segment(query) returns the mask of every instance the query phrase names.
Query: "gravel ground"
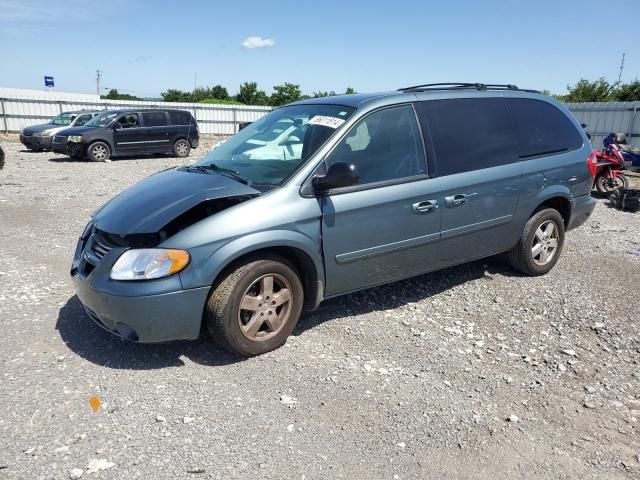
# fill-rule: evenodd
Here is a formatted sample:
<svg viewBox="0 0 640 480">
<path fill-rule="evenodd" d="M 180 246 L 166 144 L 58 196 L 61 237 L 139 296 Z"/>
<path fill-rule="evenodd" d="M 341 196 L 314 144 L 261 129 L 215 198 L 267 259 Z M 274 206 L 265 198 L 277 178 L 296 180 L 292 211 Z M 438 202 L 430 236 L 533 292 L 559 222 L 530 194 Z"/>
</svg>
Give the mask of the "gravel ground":
<svg viewBox="0 0 640 480">
<path fill-rule="evenodd" d="M 499 257 L 488 259 L 326 302 L 316 313 L 306 315 L 285 347 L 257 358 L 242 360 L 221 352 L 204 336 L 198 341 L 156 345 L 137 345 L 124 342 L 95 327 L 83 312 L 71 286 L 68 271 L 76 239 L 94 209 L 127 186 L 157 170 L 182 163 L 174 158 L 124 159 L 105 164 L 72 161 L 52 153 L 28 153 L 12 138 L 0 138 L 7 153 L 7 163 L 0 175 L 0 223 L 2 227 L 0 285 L 0 479 L 228 478 L 401 478 L 550 478 L 640 478 L 640 335 L 637 291 L 640 284 L 640 215 L 611 210 L 602 200 L 586 226 L 569 233 L 561 261 L 548 276 L 527 279 L 512 272 Z M 102 402 L 94 413 L 91 397 Z"/>
</svg>

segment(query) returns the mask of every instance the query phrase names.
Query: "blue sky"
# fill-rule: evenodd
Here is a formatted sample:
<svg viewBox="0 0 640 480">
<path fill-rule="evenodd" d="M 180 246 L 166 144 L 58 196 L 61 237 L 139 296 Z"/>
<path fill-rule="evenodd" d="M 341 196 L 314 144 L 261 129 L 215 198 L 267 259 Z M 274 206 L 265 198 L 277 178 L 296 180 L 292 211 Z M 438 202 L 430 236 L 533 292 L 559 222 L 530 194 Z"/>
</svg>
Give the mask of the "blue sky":
<svg viewBox="0 0 640 480">
<path fill-rule="evenodd" d="M 640 77 L 640 43 L 634 23 L 640 16 L 640 0 L 617 0 L 613 11 L 608 2 L 587 0 L 523 1 L 508 0 L 458 1 L 395 0 L 391 1 L 298 1 L 112 0 L 0 0 L 0 87 L 42 88 L 44 74 L 55 76 L 57 91 L 95 93 L 95 70 L 103 70 L 102 85 L 141 96 L 155 96 L 169 88 L 192 90 L 196 73 L 198 86 L 224 84 L 233 95 L 243 81 L 254 81 L 269 94 L 272 86 L 288 81 L 299 84 L 305 94 L 321 89 L 342 92 L 348 85 L 359 91 L 389 90 L 413 84 L 447 81 L 480 81 L 488 83 L 508 83 L 560 93 L 580 78 L 617 80 L 621 53 L 626 52 L 623 81 Z M 631 19 L 629 26 L 624 27 L 624 19 Z"/>
</svg>

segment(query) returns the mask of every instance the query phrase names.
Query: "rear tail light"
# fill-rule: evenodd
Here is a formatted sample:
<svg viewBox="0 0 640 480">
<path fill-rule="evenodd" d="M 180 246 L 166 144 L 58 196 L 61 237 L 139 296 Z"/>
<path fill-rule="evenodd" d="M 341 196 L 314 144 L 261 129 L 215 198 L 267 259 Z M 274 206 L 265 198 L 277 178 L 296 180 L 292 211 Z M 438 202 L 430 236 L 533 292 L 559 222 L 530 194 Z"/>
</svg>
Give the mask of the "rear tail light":
<svg viewBox="0 0 640 480">
<path fill-rule="evenodd" d="M 597 158 L 595 150 L 593 150 L 588 157 L 587 161 L 590 174 L 592 178 L 595 178 L 597 167 Z"/>
</svg>

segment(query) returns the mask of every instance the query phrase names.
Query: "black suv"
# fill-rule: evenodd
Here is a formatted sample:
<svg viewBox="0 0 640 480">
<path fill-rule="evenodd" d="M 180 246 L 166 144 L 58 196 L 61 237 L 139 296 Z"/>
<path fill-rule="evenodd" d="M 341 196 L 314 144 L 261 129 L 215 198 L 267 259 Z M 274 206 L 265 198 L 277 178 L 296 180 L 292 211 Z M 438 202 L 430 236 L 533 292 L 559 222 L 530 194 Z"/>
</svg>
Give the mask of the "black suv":
<svg viewBox="0 0 640 480">
<path fill-rule="evenodd" d="M 151 153 L 171 153 L 179 157 L 188 157 L 191 148 L 197 148 L 199 141 L 199 131 L 197 123 L 193 116 L 187 111 L 163 109 L 145 109 L 143 110 L 126 110 L 108 111 L 88 122 L 84 126 L 66 129 L 55 135 L 52 142 L 52 148 L 54 152 L 66 154 L 74 158 L 88 157 L 90 160 L 104 162 L 115 156 L 132 155 Z"/>
</svg>

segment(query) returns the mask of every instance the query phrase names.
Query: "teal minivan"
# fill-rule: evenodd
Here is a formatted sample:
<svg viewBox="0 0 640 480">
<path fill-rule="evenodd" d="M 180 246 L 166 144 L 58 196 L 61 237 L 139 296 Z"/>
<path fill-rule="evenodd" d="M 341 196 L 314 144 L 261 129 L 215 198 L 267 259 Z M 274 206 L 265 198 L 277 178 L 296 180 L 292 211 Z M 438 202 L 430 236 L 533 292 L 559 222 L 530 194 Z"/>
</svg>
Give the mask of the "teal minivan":
<svg viewBox="0 0 640 480">
<path fill-rule="evenodd" d="M 383 93 L 344 95 L 301 101 L 276 109 L 240 131 L 195 163 L 158 172 L 121 193 L 94 213 L 78 242 L 71 270 L 78 296 L 90 318 L 106 330 L 134 342 L 154 342 L 197 338 L 205 325 L 215 342 L 244 357 L 263 353 L 282 346 L 305 310 L 313 310 L 325 299 L 505 252 L 514 268 L 526 275 L 545 275 L 559 260 L 567 230 L 581 226 L 593 211 L 596 201 L 590 197 L 596 159 L 581 127 L 563 105 L 539 93 L 509 85 L 457 84 L 428 84 Z M 264 148 L 266 139 L 279 138 Z"/>
</svg>

